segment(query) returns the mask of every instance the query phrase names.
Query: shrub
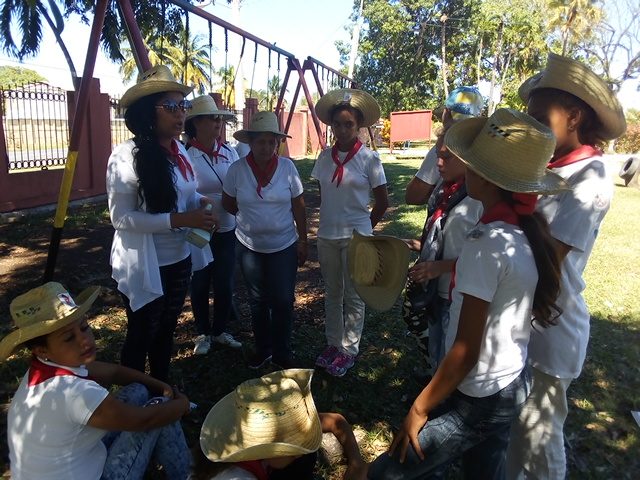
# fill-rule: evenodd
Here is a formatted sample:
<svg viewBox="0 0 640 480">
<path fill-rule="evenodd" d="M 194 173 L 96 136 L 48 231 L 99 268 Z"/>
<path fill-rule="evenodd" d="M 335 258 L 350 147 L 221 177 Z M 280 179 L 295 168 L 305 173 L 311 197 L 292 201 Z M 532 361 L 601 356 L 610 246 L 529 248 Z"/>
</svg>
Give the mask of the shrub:
<svg viewBox="0 0 640 480">
<path fill-rule="evenodd" d="M 617 139 L 615 146 L 616 153 L 633 153 L 640 152 L 640 123 L 635 123 L 627 126 L 626 134 Z"/>
</svg>

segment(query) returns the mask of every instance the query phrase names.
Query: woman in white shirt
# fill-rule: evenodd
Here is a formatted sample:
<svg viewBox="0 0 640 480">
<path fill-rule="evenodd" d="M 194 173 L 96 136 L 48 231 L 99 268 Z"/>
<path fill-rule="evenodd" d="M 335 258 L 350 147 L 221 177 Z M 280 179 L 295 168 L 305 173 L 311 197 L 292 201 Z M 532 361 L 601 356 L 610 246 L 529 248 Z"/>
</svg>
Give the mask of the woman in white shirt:
<svg viewBox="0 0 640 480">
<path fill-rule="evenodd" d="M 232 112 L 219 109 L 211 95 L 204 95 L 193 99 L 193 109 L 186 115 L 185 132 L 189 139 L 187 146 L 197 182 L 197 192 L 213 200 L 213 207 L 218 220 L 218 228 L 211 234 L 210 247 L 215 260 L 206 267 L 193 273 L 191 284 L 191 301 L 197 332 L 195 343 L 194 354 L 205 354 L 209 351 L 211 342 L 239 349 L 243 345 L 226 331 L 227 322 L 236 316 L 233 304 L 233 283 L 235 268 L 235 217 L 224 210 L 222 206 L 222 193 L 226 175 L 230 165 L 238 159 L 237 152 L 220 138 L 224 122 L 235 117 Z M 209 314 L 209 293 L 212 286 L 214 297 L 213 316 L 211 320 Z"/>
<path fill-rule="evenodd" d="M 321 152 L 310 175 L 320 183 L 321 203 L 317 246 L 319 260 L 325 286 L 325 322 L 327 346 L 317 358 L 316 365 L 325 368 L 333 376 L 343 376 L 355 363 L 364 324 L 365 305 L 356 292 L 347 270 L 347 247 L 354 230 L 363 235 L 370 235 L 388 207 L 388 198 L 385 174 L 378 154 L 364 146 L 358 138 L 359 128 L 372 126 L 379 119 L 380 109 L 375 99 L 365 92 L 354 89 L 339 89 L 327 93 L 317 102 L 316 111 L 319 119 L 331 127 L 336 140 L 334 146 Z M 369 210 L 370 193 L 374 198 L 373 208 Z"/>
<path fill-rule="evenodd" d="M 187 227 L 211 230 L 216 224 L 215 214 L 204 207 L 210 200 L 196 192 L 196 178 L 186 151 L 177 139 L 184 128 L 185 113 L 192 105 L 185 97 L 193 89 L 175 81 L 167 66 L 157 66 L 140 75 L 138 83 L 125 92 L 120 105 L 125 108 L 125 123 L 135 137 L 115 147 L 108 161 L 106 180 L 110 215 L 115 231 L 111 254 L 112 276 L 116 280 L 126 308 L 128 325 L 121 356 L 121 364 L 144 372 L 148 356 L 151 375 L 165 382 L 168 378 L 174 331 L 188 289 L 191 271 L 203 268 L 211 261 L 210 249 L 191 249 L 186 240 Z"/>
<path fill-rule="evenodd" d="M 230 213 L 236 215 L 236 254 L 247 286 L 252 317 L 252 325 L 255 341 L 255 353 L 249 361 L 249 367 L 256 369 L 271 361 L 282 368 L 290 368 L 293 362 L 291 348 L 292 318 L 297 267 L 305 263 L 307 256 L 307 226 L 302 183 L 295 166 L 291 160 L 277 155 L 277 149 L 282 139 L 287 135 L 280 131 L 277 118 L 273 112 L 256 112 L 249 128 L 235 132 L 234 138 L 250 145 L 251 153 L 229 166 L 223 189 L 223 207 Z"/>
</svg>

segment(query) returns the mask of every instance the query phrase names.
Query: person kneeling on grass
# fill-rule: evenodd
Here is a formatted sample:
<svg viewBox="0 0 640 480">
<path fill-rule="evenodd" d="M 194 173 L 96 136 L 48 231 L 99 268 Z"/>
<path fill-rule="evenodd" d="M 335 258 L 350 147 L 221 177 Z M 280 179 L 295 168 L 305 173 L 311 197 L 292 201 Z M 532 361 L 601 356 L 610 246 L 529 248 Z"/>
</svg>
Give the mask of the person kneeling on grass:
<svg viewBox="0 0 640 480">
<path fill-rule="evenodd" d="M 142 479 L 152 456 L 163 468 L 168 478 L 175 480 L 188 478 L 191 465 L 191 457 L 178 420 L 190 410 L 190 404 L 186 396 L 167 384 L 138 371 L 118 365 L 95 361 L 96 344 L 85 315 L 99 294 L 99 287 L 89 287 L 74 300 L 60 283 L 50 282 L 15 298 L 9 308 L 17 328 L 0 341 L 0 361 L 5 361 L 18 346 L 25 345 L 32 353 L 31 363 L 14 396 L 8 412 L 8 439 L 12 479 L 68 480 L 113 479 Z M 104 387 L 111 384 L 127 385 L 114 395 Z M 150 393 L 163 396 L 147 405 Z"/>
<path fill-rule="evenodd" d="M 313 369 L 290 369 L 271 373 L 260 378 L 245 381 L 211 408 L 203 424 L 200 437 L 201 452 L 212 462 L 197 459 L 192 480 L 239 480 L 312 479 L 318 450 L 321 444 L 323 432 L 333 432 L 343 448 L 348 464 L 344 479 L 366 479 L 366 464 L 361 457 L 351 427 L 341 415 L 334 413 L 317 413 L 310 388 Z"/>
</svg>

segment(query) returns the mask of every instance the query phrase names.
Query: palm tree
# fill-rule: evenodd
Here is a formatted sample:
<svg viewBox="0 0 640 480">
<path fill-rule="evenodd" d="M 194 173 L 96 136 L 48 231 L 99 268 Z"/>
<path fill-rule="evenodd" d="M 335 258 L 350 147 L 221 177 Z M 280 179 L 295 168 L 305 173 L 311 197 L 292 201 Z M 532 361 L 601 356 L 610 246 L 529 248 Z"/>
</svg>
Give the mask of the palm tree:
<svg viewBox="0 0 640 480">
<path fill-rule="evenodd" d="M 222 67 L 216 71 L 216 73 L 220 79 L 220 83 L 217 91 L 222 94 L 223 101 L 227 108 L 235 108 L 235 98 L 234 83 L 236 75 L 235 69 L 232 65 L 227 68 Z"/>
</svg>

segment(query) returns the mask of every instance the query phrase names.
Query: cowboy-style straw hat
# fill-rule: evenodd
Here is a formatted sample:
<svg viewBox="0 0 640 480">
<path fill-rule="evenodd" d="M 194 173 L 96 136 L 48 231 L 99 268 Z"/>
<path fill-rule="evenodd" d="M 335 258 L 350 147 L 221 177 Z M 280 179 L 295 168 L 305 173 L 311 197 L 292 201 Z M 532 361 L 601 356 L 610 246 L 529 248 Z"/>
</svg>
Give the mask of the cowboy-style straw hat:
<svg viewBox="0 0 640 480">
<path fill-rule="evenodd" d="M 606 82 L 581 62 L 555 54 L 550 53 L 544 70 L 526 80 L 519 88 L 518 93 L 522 100 L 527 103 L 532 92 L 538 89 L 551 88 L 567 92 L 579 98 L 591 107 L 595 112 L 600 122 L 598 133 L 603 140 L 611 140 L 620 136 L 626 131 L 626 122 L 622 108 L 616 96 Z"/>
<path fill-rule="evenodd" d="M 177 82 L 170 69 L 164 65 L 158 65 L 138 75 L 136 84 L 128 89 L 122 97 L 120 101 L 120 106 L 125 109 L 141 98 L 155 93 L 175 91 L 181 92 L 185 96 L 193 91 L 193 87 L 187 86 Z"/>
<path fill-rule="evenodd" d="M 358 89 L 339 89 L 328 92 L 320 98 L 315 106 L 315 110 L 318 117 L 324 124 L 331 125 L 331 114 L 335 107 L 344 104 L 348 104 L 362 113 L 363 117 L 363 123 L 362 127 L 368 127 L 376 123 L 380 117 L 380 108 L 376 100 L 370 94 Z"/>
<path fill-rule="evenodd" d="M 360 234 L 355 230 L 348 246 L 347 255 L 348 270 L 356 291 L 366 305 L 380 311 L 389 310 L 394 304 L 405 285 L 410 258 L 409 249 L 405 242 L 398 238 L 384 235 L 366 236 Z"/>
<path fill-rule="evenodd" d="M 266 459 L 287 456 L 299 456 L 316 451 L 321 444 L 322 432 L 319 417 L 311 393 L 310 387 L 313 370 L 307 369 L 290 369 L 274 372 L 263 377 L 245 381 L 211 408 L 201 428 L 200 441 L 201 448 L 206 457 L 215 462 L 235 462 Z"/>
<path fill-rule="evenodd" d="M 99 287 L 90 287 L 81 292 L 74 300 L 69 293 L 61 284 L 54 282 L 48 282 L 17 297 L 10 303 L 10 312 L 16 328 L 0 341 L 0 361 L 6 360 L 16 347 L 30 340 L 53 332 L 73 322 L 86 313 L 96 299 L 100 291 Z"/>
<path fill-rule="evenodd" d="M 292 138 L 290 136 L 280 130 L 277 117 L 274 112 L 266 111 L 262 111 L 255 114 L 250 124 L 249 128 L 236 131 L 233 135 L 236 140 L 243 143 L 249 143 L 249 133 L 272 133 L 278 136 Z"/>
<path fill-rule="evenodd" d="M 535 193 L 556 193 L 570 188 L 560 176 L 545 168 L 554 153 L 556 141 L 552 131 L 529 115 L 515 110 L 503 108 L 496 110 L 490 118 L 474 118 L 464 119 L 452 125 L 445 134 L 444 141 L 447 148 L 472 170 L 490 182 L 510 192 Z"/>
<path fill-rule="evenodd" d="M 216 115 L 221 116 L 224 121 L 235 119 L 235 114 L 230 111 L 220 109 L 212 96 L 207 94 L 197 97 L 191 101 L 192 105 L 192 109 L 188 113 L 185 120 L 188 120 L 198 116 L 207 115 Z"/>
</svg>

